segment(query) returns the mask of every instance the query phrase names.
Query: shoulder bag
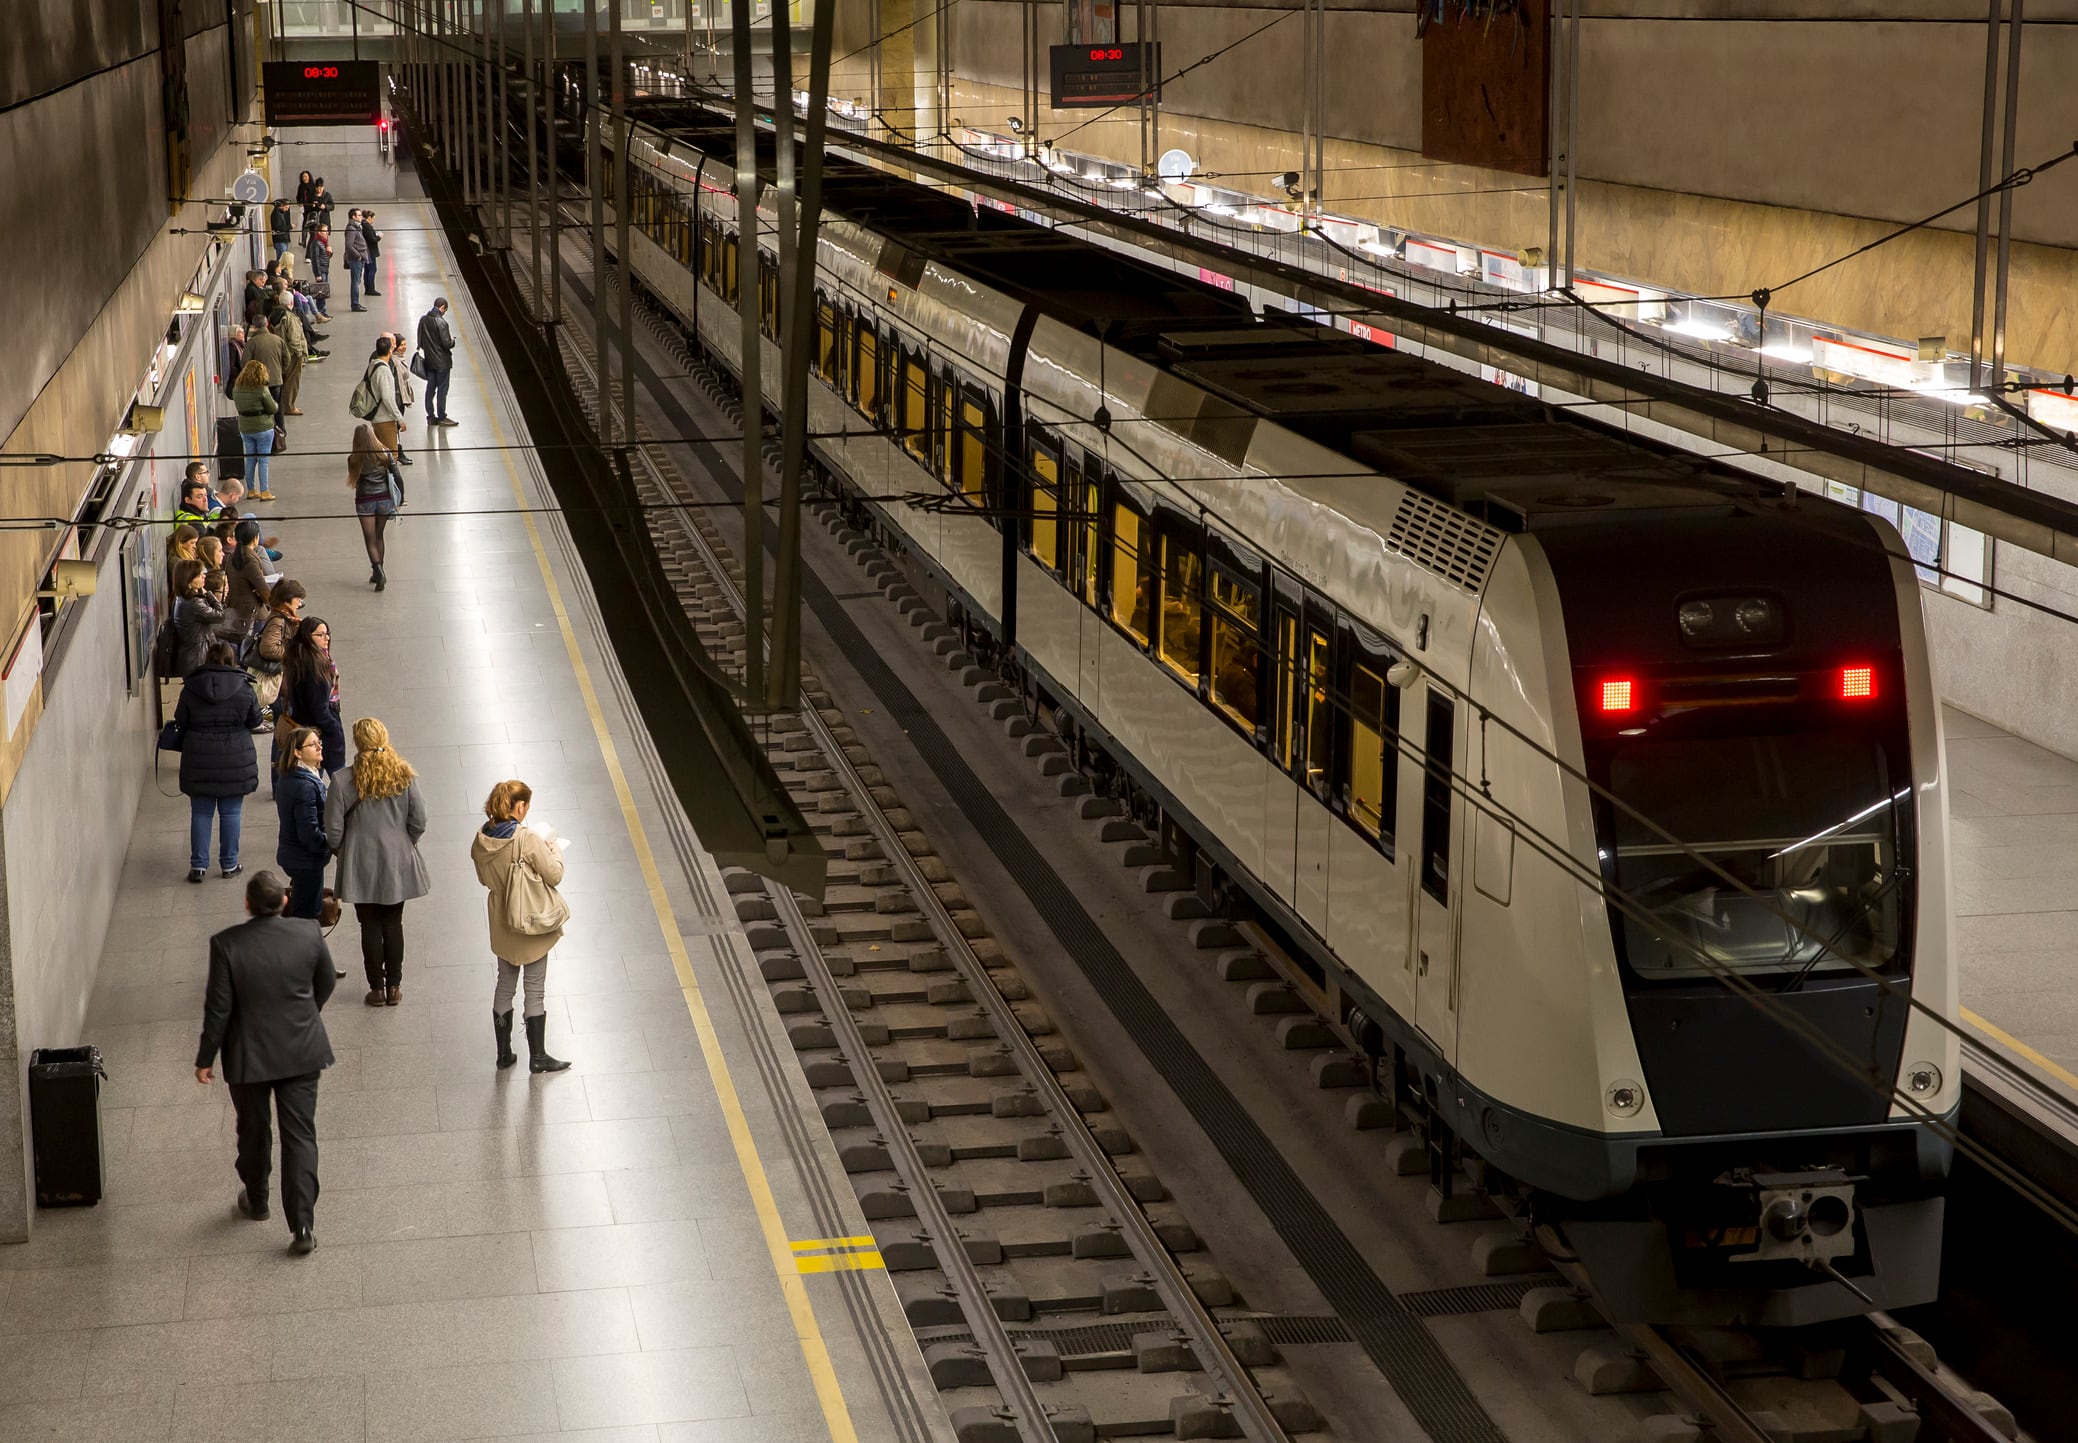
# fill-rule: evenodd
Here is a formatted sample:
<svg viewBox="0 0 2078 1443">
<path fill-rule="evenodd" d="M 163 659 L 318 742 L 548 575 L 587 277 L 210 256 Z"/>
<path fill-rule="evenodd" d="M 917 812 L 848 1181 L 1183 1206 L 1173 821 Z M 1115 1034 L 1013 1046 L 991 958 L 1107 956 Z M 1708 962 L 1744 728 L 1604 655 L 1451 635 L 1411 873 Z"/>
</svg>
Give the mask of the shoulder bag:
<svg viewBox="0 0 2078 1443">
<path fill-rule="evenodd" d="M 508 929 L 520 935 L 539 936 L 551 934 L 561 929 L 569 918 L 569 909 L 557 890 L 542 878 L 521 850 L 516 857 L 507 885 L 505 900 L 505 921 Z M 516 834 L 515 848 L 524 845 Z"/>
<path fill-rule="evenodd" d="M 400 470 L 394 461 L 389 464 L 387 473 L 388 495 L 392 505 L 401 508 L 406 504 L 404 485 Z"/>
<path fill-rule="evenodd" d="M 428 375 L 423 358 L 422 352 L 415 351 L 410 359 L 409 368 L 411 374 L 421 380 L 427 379 Z"/>
</svg>

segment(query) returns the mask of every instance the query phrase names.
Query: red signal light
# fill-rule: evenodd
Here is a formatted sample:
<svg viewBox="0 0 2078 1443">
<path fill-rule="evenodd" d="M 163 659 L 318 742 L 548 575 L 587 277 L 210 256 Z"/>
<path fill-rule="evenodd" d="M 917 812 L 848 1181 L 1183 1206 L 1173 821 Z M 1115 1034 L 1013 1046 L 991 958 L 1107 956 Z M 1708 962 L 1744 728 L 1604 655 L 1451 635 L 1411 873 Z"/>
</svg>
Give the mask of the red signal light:
<svg viewBox="0 0 2078 1443">
<path fill-rule="evenodd" d="M 1607 678 L 1599 683 L 1599 704 L 1601 712 L 1608 714 L 1619 714 L 1633 712 L 1637 707 L 1637 685 L 1631 678 Z"/>
<path fill-rule="evenodd" d="M 1876 677 L 1873 667 L 1864 665 L 1842 667 L 1839 673 L 1839 698 L 1846 701 L 1865 701 L 1875 699 L 1878 693 Z"/>
</svg>

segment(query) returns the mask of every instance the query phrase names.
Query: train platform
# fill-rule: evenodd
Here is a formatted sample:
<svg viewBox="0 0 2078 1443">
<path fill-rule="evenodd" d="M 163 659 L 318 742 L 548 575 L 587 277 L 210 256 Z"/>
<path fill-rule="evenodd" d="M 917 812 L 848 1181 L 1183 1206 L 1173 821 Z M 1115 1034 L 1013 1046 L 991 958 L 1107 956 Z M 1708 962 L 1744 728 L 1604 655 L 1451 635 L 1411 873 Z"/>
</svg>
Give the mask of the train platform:
<svg viewBox="0 0 2078 1443">
<path fill-rule="evenodd" d="M 2078 1100 L 2078 1000 L 2071 985 L 2078 972 L 2078 898 L 2071 881 L 2078 873 L 2078 763 L 1951 706 L 1944 717 L 1951 798 L 1953 893 L 1964 1024 L 1988 1044 Z"/>
<path fill-rule="evenodd" d="M 406 909 L 408 953 L 401 1006 L 367 1008 L 351 911 L 329 940 L 343 977 L 324 1015 L 337 1061 L 319 1088 L 320 1186 L 314 1255 L 290 1257 L 286 1226 L 236 1217 L 232 1113 L 223 1085 L 199 1086 L 193 1070 L 210 934 L 242 920 L 242 881 L 186 882 L 187 812 L 169 764 L 145 790 L 82 1038 L 105 1053 L 106 1198 L 97 1208 L 41 1211 L 29 1242 L 0 1250 L 0 1438 L 418 1443 L 493 1436 L 619 1443 L 878 1443 L 951 1437 L 878 1255 L 855 1244 L 869 1232 L 790 1053 L 712 859 L 698 845 L 631 702 L 505 381 L 427 203 L 385 204 L 381 294 L 353 315 L 338 284 L 328 363 L 307 370 L 266 526 L 334 636 L 345 719 L 378 716 L 419 774 L 431 821 L 422 845 L 435 890 Z M 535 788 L 535 814 L 571 841 L 564 891 L 575 915 L 549 966 L 547 1038 L 575 1066 L 559 1076 L 495 1070 L 484 901 L 467 853 L 491 784 L 516 775 Z M 345 479 L 349 396 L 378 331 L 411 332 L 436 295 L 448 296 L 459 341 L 449 429 L 428 436 L 422 409 L 410 419 L 409 509 L 389 533 L 388 590 L 372 591 Z M 273 864 L 277 822 L 265 782 L 246 805 L 242 860 L 248 874 Z"/>
</svg>

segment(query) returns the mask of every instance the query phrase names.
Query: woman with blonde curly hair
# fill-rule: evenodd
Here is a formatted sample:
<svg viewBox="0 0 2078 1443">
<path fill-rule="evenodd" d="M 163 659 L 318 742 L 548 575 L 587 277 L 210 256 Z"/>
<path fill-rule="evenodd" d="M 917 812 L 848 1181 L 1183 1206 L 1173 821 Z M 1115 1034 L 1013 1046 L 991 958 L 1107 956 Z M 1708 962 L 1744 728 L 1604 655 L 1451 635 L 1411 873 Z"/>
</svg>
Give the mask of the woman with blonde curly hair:
<svg viewBox="0 0 2078 1443">
<path fill-rule="evenodd" d="M 334 886 L 340 900 L 354 904 L 369 990 L 364 1000 L 369 1007 L 400 1004 L 404 945 L 402 915 L 405 902 L 430 892 L 430 874 L 416 846 L 426 827 L 426 811 L 413 768 L 391 746 L 385 725 L 372 717 L 355 721 L 352 733 L 356 751 L 354 763 L 334 777 L 325 804 L 325 833 L 337 863 Z"/>
</svg>

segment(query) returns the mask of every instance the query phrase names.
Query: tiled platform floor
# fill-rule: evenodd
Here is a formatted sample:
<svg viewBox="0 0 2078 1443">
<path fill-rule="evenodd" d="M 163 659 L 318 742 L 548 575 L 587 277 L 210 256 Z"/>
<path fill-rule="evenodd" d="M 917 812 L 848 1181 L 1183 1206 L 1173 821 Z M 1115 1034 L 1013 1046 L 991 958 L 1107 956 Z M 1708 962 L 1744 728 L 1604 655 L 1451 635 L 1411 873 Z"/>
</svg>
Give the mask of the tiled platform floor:
<svg viewBox="0 0 2078 1443">
<path fill-rule="evenodd" d="M 273 466 L 284 563 L 334 630 L 346 718 L 379 716 L 420 774 L 432 820 L 423 847 L 436 887 L 406 910 L 409 955 L 402 1007 L 367 1009 L 351 913 L 330 942 L 347 973 L 325 1015 L 338 1060 L 321 1082 L 318 1252 L 292 1259 L 281 1214 L 259 1225 L 235 1218 L 231 1112 L 223 1086 L 199 1087 L 192 1072 L 209 933 L 241 920 L 241 881 L 185 882 L 186 800 L 146 789 L 84 1036 L 107 1054 L 108 1196 L 97 1209 L 41 1213 L 29 1244 L 0 1249 L 0 1440 L 406 1443 L 498 1436 L 614 1443 L 798 1443 L 832 1437 L 666 944 L 662 908 L 638 868 L 632 833 L 515 497 L 543 497 L 509 396 L 425 204 L 385 206 L 383 294 L 354 316 L 339 285 L 328 362 L 307 372 L 290 452 Z M 484 897 L 467 854 L 490 784 L 510 775 L 533 784 L 536 814 L 573 840 L 565 891 L 576 915 L 549 968 L 548 1041 L 576 1066 L 558 1077 L 494 1071 Z M 344 478 L 348 396 L 379 328 L 410 333 L 436 293 L 451 297 L 460 344 L 451 408 L 463 425 L 429 437 L 418 413 L 407 435 L 411 509 L 391 531 L 388 592 L 373 594 Z M 723 993 L 712 971 L 734 932 L 709 861 L 680 865 L 597 636 L 585 626 L 583 583 L 551 519 L 538 527 L 601 700 L 601 715 L 658 858 L 662 896 L 709 997 Z M 717 1002 L 714 1016 L 789 1231 L 814 1233 L 774 1120 L 777 1102 L 760 1088 L 738 1022 Z M 859 1438 L 894 1436 L 831 1278 L 805 1279 Z M 277 824 L 265 784 L 247 803 L 243 862 L 271 867 Z"/>
</svg>

